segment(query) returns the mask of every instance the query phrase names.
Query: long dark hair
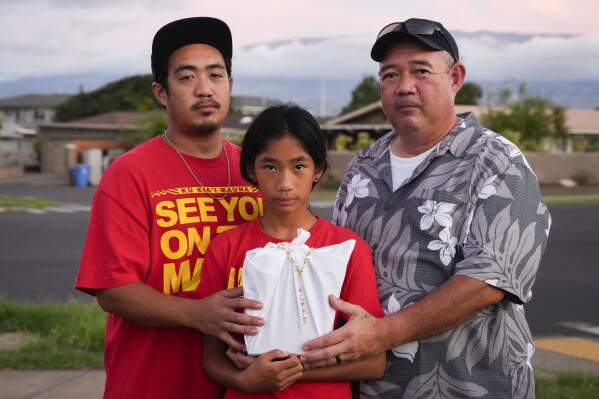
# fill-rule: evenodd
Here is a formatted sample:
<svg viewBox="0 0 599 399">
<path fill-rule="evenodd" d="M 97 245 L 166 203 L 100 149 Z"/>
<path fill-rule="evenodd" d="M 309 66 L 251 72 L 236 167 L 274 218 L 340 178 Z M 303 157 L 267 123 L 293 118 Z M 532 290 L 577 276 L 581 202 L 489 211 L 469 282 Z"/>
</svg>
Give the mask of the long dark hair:
<svg viewBox="0 0 599 399">
<path fill-rule="evenodd" d="M 247 181 L 252 182 L 250 174 L 253 170 L 256 158 L 262 152 L 272 140 L 288 134 L 296 138 L 300 143 L 302 147 L 312 158 L 317 168 L 322 168 L 323 175 L 329 168 L 325 136 L 314 117 L 306 110 L 296 104 L 290 103 L 288 104 L 272 106 L 264 110 L 250 125 L 243 140 L 240 164 L 241 174 Z"/>
</svg>

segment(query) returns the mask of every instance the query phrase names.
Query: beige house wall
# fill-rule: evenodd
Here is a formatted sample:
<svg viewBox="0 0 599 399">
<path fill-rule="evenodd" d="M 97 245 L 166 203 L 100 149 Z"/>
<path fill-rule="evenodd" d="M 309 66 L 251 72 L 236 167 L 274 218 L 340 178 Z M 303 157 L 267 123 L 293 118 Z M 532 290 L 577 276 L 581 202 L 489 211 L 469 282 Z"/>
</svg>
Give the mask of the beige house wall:
<svg viewBox="0 0 599 399">
<path fill-rule="evenodd" d="M 533 153 L 525 153 L 525 156 L 541 183 L 545 185 L 557 185 L 561 179 L 571 179 L 576 181 L 580 178 L 587 178 L 589 185 L 599 185 L 599 152 L 593 152 L 591 153 L 559 153 L 555 154 Z"/>
<path fill-rule="evenodd" d="M 558 185 L 561 179 L 572 179 L 576 181 L 579 177 L 584 177 L 588 179 L 588 185 L 599 185 L 599 153 L 578 153 L 556 154 L 532 153 L 525 153 L 525 156 L 542 185 Z M 331 165 L 331 171 L 328 173 L 337 180 L 341 180 L 347 165 L 352 158 L 355 152 L 330 151 L 329 154 Z"/>
</svg>

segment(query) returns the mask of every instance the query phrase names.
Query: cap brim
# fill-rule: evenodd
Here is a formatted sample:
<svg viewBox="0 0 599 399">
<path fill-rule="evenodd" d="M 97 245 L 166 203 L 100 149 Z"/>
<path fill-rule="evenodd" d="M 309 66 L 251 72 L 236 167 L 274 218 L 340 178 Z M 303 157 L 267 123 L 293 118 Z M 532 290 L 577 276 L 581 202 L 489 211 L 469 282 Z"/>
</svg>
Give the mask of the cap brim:
<svg viewBox="0 0 599 399">
<path fill-rule="evenodd" d="M 378 39 L 373 46 L 371 52 L 371 58 L 375 61 L 380 62 L 384 56 L 388 48 L 391 44 L 399 42 L 403 39 L 409 38 L 416 39 L 428 47 L 435 50 L 446 50 L 443 46 L 437 43 L 417 35 L 402 31 L 393 31 Z"/>
<path fill-rule="evenodd" d="M 182 47 L 192 44 L 206 44 L 218 49 L 225 59 L 232 59 L 232 39 L 230 30 L 227 24 L 218 19 L 210 17 L 193 17 L 180 20 L 174 21 L 162 27 L 155 35 L 152 45 L 152 68 L 155 76 L 158 69 L 162 68 L 172 53 Z"/>
</svg>

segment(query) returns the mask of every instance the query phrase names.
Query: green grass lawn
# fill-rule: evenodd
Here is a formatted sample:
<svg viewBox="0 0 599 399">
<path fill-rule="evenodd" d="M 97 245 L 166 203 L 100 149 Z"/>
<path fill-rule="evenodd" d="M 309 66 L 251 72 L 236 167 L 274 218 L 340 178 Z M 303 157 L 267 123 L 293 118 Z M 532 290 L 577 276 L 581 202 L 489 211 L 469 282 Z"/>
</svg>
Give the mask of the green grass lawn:
<svg viewBox="0 0 599 399">
<path fill-rule="evenodd" d="M 547 204 L 599 204 L 599 186 L 594 185 L 592 186 L 579 186 L 570 188 L 558 186 L 542 186 L 541 191 L 544 199 Z"/>
<path fill-rule="evenodd" d="M 536 389 L 535 391 L 537 399 L 599 399 L 599 375 L 595 375 L 578 373 L 564 373 L 552 378 L 536 378 Z"/>
<path fill-rule="evenodd" d="M 0 369 L 72 369 L 101 368 L 103 363 L 104 332 L 106 319 L 106 315 L 95 302 L 86 302 L 72 301 L 65 303 L 39 304 L 31 304 L 5 300 L 0 302 L 0 333 L 14 332 L 19 333 L 23 340 L 23 344 L 20 348 L 6 350 L 0 347 Z"/>
<path fill-rule="evenodd" d="M 56 202 L 50 200 L 38 198 L 30 197 L 19 197 L 4 195 L 0 195 L 0 208 L 40 208 L 44 207 L 55 206 Z"/>
</svg>

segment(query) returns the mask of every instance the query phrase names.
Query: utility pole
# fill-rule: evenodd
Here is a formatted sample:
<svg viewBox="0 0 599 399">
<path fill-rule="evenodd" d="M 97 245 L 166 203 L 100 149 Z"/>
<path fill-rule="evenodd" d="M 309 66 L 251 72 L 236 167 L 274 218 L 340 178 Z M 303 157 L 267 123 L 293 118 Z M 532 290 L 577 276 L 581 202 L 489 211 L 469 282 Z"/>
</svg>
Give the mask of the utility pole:
<svg viewBox="0 0 599 399">
<path fill-rule="evenodd" d="M 325 118 L 326 114 L 326 85 L 325 78 L 321 76 L 320 93 L 320 116 Z"/>
</svg>

